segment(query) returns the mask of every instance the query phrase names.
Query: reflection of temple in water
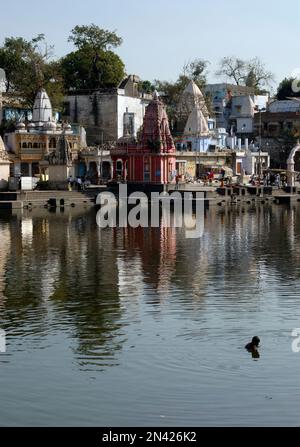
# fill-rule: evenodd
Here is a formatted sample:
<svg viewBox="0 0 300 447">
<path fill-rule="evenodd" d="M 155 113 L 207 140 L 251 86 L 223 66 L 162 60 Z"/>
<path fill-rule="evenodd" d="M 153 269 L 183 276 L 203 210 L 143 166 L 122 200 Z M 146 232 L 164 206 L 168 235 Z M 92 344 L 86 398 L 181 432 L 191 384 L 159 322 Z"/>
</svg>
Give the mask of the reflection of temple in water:
<svg viewBox="0 0 300 447">
<path fill-rule="evenodd" d="M 121 270 L 119 270 L 119 278 L 124 276 L 124 271 L 127 271 L 128 284 L 122 284 L 123 290 L 128 286 L 130 291 L 134 288 L 136 297 L 143 289 L 143 283 L 145 288 L 151 286 L 158 296 L 152 298 L 159 301 L 168 294 L 172 284 L 172 276 L 175 272 L 176 258 L 176 228 L 140 228 L 134 229 L 129 227 L 124 229 L 122 247 L 123 248 Z M 134 270 L 131 270 L 131 277 L 130 274 L 130 266 L 134 266 Z M 124 270 L 124 265 L 128 266 Z M 134 275 L 134 284 L 132 281 Z M 133 272 L 136 272 L 135 276 Z"/>
<path fill-rule="evenodd" d="M 63 212 L 52 213 L 44 209 L 25 211 L 20 215 L 0 219 L 0 307 L 8 328 L 22 334 L 30 333 L 40 344 L 46 331 L 56 328 L 71 337 L 76 358 L 82 368 L 101 367 L 117 364 L 117 352 L 122 348 L 125 338 L 125 325 L 133 321 L 146 308 L 161 310 L 161 303 L 180 306 L 183 313 L 188 306 L 204 309 L 223 296 L 234 306 L 241 287 L 236 278 L 243 281 L 243 310 L 262 305 L 258 292 L 272 274 L 280 278 L 287 274 L 300 275 L 300 209 L 271 206 L 235 206 L 210 209 L 205 215 L 205 230 L 202 238 L 186 240 L 184 228 L 126 228 L 100 229 L 96 224 L 95 210 L 87 212 L 76 209 Z"/>
</svg>

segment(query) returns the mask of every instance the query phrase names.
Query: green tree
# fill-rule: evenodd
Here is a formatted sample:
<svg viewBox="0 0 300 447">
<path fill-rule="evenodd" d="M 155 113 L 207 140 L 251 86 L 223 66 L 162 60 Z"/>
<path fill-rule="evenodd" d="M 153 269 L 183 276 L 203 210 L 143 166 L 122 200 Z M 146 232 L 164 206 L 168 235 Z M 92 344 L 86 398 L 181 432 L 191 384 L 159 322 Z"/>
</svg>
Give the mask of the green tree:
<svg viewBox="0 0 300 447">
<path fill-rule="evenodd" d="M 67 90 L 88 89 L 96 89 L 106 87 L 116 87 L 125 76 L 124 65 L 121 59 L 111 49 L 121 45 L 122 39 L 116 33 L 102 29 L 94 24 L 89 25 L 75 26 L 72 30 L 68 40 L 74 44 L 76 50 L 66 55 L 61 61 L 62 74 L 64 78 L 64 85 Z"/>
<path fill-rule="evenodd" d="M 139 86 L 139 91 L 143 93 L 151 94 L 155 89 L 155 87 L 150 81 L 146 80 L 142 81 L 140 81 Z"/>
<path fill-rule="evenodd" d="M 66 90 L 87 90 L 108 87 L 116 87 L 125 76 L 124 65 L 120 57 L 111 51 L 98 50 L 96 57 L 92 49 L 86 48 L 70 53 L 61 60 L 61 70 L 64 82 L 64 86 Z"/>
<path fill-rule="evenodd" d="M 42 87 L 49 91 L 51 90 L 52 94 L 53 106 L 59 108 L 62 96 L 62 82 L 59 65 L 51 60 L 53 53 L 53 47 L 48 45 L 43 34 L 41 34 L 28 41 L 21 37 L 16 37 L 6 38 L 2 47 L 0 47 L 0 66 L 5 70 L 6 76 L 6 93 L 16 93 L 26 105 L 32 106 L 37 92 Z"/>
<path fill-rule="evenodd" d="M 78 49 L 82 49 L 86 48 L 91 49 L 91 48 L 97 53 L 99 49 L 106 51 L 119 46 L 122 44 L 122 38 L 118 36 L 114 30 L 113 32 L 106 30 L 102 29 L 94 24 L 88 25 L 76 26 L 71 30 L 71 34 L 68 39 L 68 41 L 73 43 Z"/>
</svg>

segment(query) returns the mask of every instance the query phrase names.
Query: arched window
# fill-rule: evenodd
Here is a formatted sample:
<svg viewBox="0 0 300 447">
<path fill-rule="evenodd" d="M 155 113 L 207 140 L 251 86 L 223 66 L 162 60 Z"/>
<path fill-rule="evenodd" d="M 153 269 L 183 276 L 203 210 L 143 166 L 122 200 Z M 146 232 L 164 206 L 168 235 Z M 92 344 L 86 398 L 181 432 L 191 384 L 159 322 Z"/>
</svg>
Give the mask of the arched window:
<svg viewBox="0 0 300 447">
<path fill-rule="evenodd" d="M 38 148 L 38 143 L 36 142 L 33 143 L 33 148 Z"/>
<path fill-rule="evenodd" d="M 123 167 L 123 163 L 122 160 L 117 160 L 116 165 L 116 175 L 117 177 L 122 176 Z"/>
<path fill-rule="evenodd" d="M 28 143 L 24 142 L 23 141 L 22 148 L 27 148 L 27 144 Z"/>
</svg>

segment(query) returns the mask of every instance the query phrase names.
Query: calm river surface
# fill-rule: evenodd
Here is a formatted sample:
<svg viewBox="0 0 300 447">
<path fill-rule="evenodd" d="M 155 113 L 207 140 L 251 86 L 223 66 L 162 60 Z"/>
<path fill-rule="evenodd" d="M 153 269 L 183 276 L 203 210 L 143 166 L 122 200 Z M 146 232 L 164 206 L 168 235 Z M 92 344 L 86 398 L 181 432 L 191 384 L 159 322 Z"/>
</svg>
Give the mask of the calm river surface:
<svg viewBox="0 0 300 447">
<path fill-rule="evenodd" d="M 0 215 L 0 327 L 7 333 L 7 352 L 0 354 L 0 426 L 63 425 L 130 426 L 217 425 L 300 425 L 300 354 L 292 351 L 292 330 L 300 326 L 300 208 L 268 205 L 253 207 L 245 206 L 211 209 L 205 214 L 205 231 L 202 239 L 186 239 L 182 229 L 98 229 L 94 210 L 85 212 L 77 210 L 53 213 L 43 209 L 16 215 Z M 261 341 L 260 358 L 254 359 L 243 347 L 254 335 L 259 335 Z"/>
</svg>

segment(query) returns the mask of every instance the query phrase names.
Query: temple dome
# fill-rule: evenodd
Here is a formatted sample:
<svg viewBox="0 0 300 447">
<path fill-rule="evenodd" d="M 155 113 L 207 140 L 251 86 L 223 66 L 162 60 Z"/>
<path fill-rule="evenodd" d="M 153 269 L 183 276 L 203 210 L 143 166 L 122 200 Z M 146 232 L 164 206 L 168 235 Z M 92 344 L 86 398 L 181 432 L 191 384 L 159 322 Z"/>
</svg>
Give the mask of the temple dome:
<svg viewBox="0 0 300 447">
<path fill-rule="evenodd" d="M 44 89 L 40 89 L 37 94 L 34 102 L 33 111 L 33 122 L 42 122 L 44 123 L 52 120 L 52 106 L 49 98 L 45 90 Z"/>
<path fill-rule="evenodd" d="M 201 91 L 195 82 L 192 79 L 187 85 L 182 93 L 178 106 L 178 113 L 184 116 L 188 116 L 193 110 L 195 106 L 199 107 L 205 117 L 209 117 L 209 113 L 206 104 L 205 99 Z"/>
<path fill-rule="evenodd" d="M 199 106 L 195 106 L 193 110 L 190 114 L 187 121 L 184 131 L 184 136 L 207 136 L 209 133 L 208 123 L 207 120 L 201 110 Z"/>
<path fill-rule="evenodd" d="M 72 128 L 71 124 L 67 123 L 64 125 L 64 129 L 68 131 L 72 130 Z"/>
<path fill-rule="evenodd" d="M 25 130 L 26 128 L 25 124 L 23 122 L 19 122 L 16 126 L 17 130 Z"/>
<path fill-rule="evenodd" d="M 49 121 L 43 124 L 45 125 L 43 126 L 45 130 L 56 130 L 56 123 L 52 121 Z"/>
<path fill-rule="evenodd" d="M 190 94 L 194 96 L 201 96 L 203 99 L 203 95 L 200 89 L 197 85 L 193 80 L 191 80 L 184 89 L 183 94 Z"/>
</svg>

